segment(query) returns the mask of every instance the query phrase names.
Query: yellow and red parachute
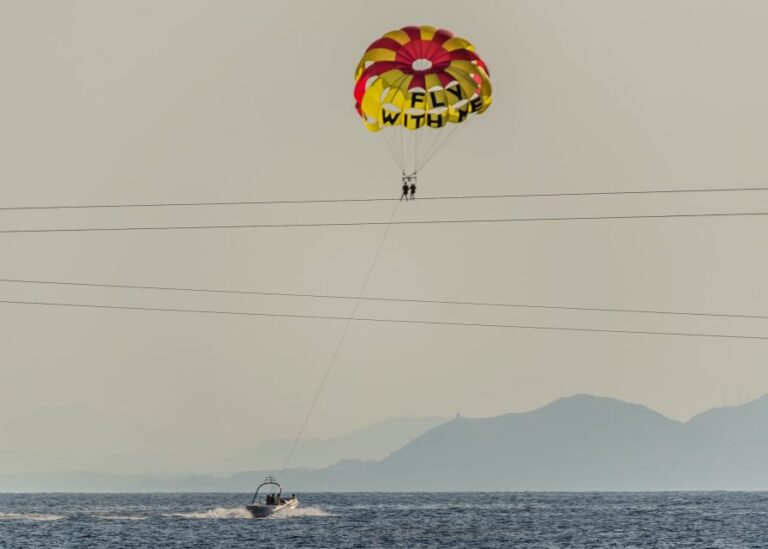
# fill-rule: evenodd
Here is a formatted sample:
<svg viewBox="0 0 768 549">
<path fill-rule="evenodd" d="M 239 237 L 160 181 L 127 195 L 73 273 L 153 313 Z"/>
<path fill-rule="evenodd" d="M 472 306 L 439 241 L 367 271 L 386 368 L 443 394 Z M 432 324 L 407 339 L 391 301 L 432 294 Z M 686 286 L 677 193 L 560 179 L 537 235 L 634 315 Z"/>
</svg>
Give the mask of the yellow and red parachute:
<svg viewBox="0 0 768 549">
<path fill-rule="evenodd" d="M 368 130 L 381 134 L 404 173 L 414 173 L 428 161 L 442 142 L 460 125 L 474 115 L 484 112 L 491 103 L 491 85 L 487 66 L 477 54 L 473 45 L 465 39 L 454 36 L 450 31 L 429 26 L 408 26 L 387 33 L 369 46 L 358 65 L 355 76 L 354 96 L 357 110 Z"/>
</svg>

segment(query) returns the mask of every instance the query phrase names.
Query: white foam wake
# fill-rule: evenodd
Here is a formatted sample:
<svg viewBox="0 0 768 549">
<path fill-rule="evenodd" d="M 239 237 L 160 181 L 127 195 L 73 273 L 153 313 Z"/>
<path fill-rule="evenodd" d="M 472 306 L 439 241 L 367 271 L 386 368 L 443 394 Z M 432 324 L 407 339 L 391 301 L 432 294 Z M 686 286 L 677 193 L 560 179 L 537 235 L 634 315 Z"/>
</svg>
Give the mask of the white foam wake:
<svg viewBox="0 0 768 549">
<path fill-rule="evenodd" d="M 60 515 L 37 513 L 4 513 L 0 512 L 0 520 L 14 520 L 37 521 L 53 521 L 63 519 L 65 516 Z"/>
<path fill-rule="evenodd" d="M 278 519 L 287 518 L 310 517 L 316 517 L 331 516 L 331 514 L 319 507 L 311 506 L 300 506 L 293 509 L 288 509 L 271 516 L 270 518 Z"/>
<path fill-rule="evenodd" d="M 96 517 L 100 519 L 111 520 L 133 520 L 131 521 L 145 520 L 150 517 L 144 516 L 118 515 L 100 515 Z"/>
<path fill-rule="evenodd" d="M 199 512 L 177 513 L 170 514 L 164 516 L 169 516 L 198 519 L 231 519 L 252 518 L 251 514 L 243 507 L 226 508 L 222 507 L 218 507 L 207 511 Z"/>
<path fill-rule="evenodd" d="M 253 518 L 249 511 L 243 507 L 226 508 L 222 507 L 218 507 L 210 510 L 198 512 L 172 513 L 163 516 L 168 516 L 195 519 L 249 519 Z M 318 507 L 308 506 L 310 507 L 300 507 L 293 509 L 287 509 L 269 517 L 269 519 L 281 519 L 305 517 L 312 517 L 331 516 L 329 513 Z"/>
</svg>

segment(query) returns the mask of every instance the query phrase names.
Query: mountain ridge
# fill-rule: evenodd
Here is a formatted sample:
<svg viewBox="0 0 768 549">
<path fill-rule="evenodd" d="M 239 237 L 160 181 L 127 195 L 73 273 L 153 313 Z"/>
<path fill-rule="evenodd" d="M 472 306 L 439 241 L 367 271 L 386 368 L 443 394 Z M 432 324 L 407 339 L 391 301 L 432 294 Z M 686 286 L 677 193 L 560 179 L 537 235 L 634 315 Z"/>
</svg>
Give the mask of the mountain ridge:
<svg viewBox="0 0 768 549">
<path fill-rule="evenodd" d="M 289 491 L 672 491 L 705 490 L 768 490 L 768 396 L 738 407 L 714 408 L 683 422 L 671 419 L 647 407 L 611 398 L 580 394 L 558 399 L 537 409 L 486 418 L 458 418 L 436 425 L 380 460 L 344 460 L 320 469 L 292 468 L 280 477 Z M 121 489 L 131 491 L 249 491 L 269 472 L 247 470 L 227 476 L 210 475 L 121 478 Z M 7 477 L 0 477 L 0 491 L 5 485 L 20 484 Z"/>
</svg>

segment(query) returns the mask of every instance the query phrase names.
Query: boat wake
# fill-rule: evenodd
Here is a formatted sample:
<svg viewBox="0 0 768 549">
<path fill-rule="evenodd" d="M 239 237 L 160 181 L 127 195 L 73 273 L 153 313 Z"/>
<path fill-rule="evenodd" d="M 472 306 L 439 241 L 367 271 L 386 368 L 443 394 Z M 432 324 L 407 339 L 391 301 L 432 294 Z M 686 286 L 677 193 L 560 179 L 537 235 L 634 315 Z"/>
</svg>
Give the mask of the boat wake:
<svg viewBox="0 0 768 549">
<path fill-rule="evenodd" d="M 177 513 L 167 514 L 163 516 L 166 516 L 196 519 L 251 519 L 252 515 L 243 507 L 236 507 L 230 508 L 219 507 L 206 511 L 199 512 Z"/>
<path fill-rule="evenodd" d="M 177 517 L 191 519 L 253 519 L 252 514 L 243 507 L 234 507 L 230 508 L 220 507 L 205 511 L 195 512 L 174 513 L 162 515 L 169 517 Z M 318 507 L 309 506 L 292 509 L 286 509 L 267 518 L 276 520 L 305 517 L 316 517 L 331 516 L 331 514 Z"/>
<path fill-rule="evenodd" d="M 64 516 L 60 515 L 37 513 L 4 513 L 0 512 L 0 520 L 8 520 L 31 521 L 53 521 L 65 518 Z"/>
<path fill-rule="evenodd" d="M 146 516 L 120 515 L 97 515 L 96 519 L 97 518 L 105 520 L 129 520 L 133 521 L 144 520 L 150 518 Z"/>
<path fill-rule="evenodd" d="M 287 509 L 269 517 L 272 519 L 281 519 L 305 517 L 321 517 L 330 516 L 332 514 L 318 507 L 312 506 L 300 507 L 302 506 L 292 509 Z"/>
</svg>

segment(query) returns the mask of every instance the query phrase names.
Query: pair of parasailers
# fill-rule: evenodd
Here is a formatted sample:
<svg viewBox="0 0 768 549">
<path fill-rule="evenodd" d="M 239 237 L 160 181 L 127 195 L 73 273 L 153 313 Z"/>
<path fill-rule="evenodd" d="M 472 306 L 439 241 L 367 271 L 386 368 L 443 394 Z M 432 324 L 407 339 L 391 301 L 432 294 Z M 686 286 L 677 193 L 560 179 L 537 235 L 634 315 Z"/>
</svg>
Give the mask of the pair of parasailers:
<svg viewBox="0 0 768 549">
<path fill-rule="evenodd" d="M 415 199 L 416 187 L 416 174 L 408 175 L 403 174 L 402 179 L 403 184 L 402 187 L 402 194 L 399 200 L 408 200 L 410 195 L 410 200 Z"/>
</svg>

